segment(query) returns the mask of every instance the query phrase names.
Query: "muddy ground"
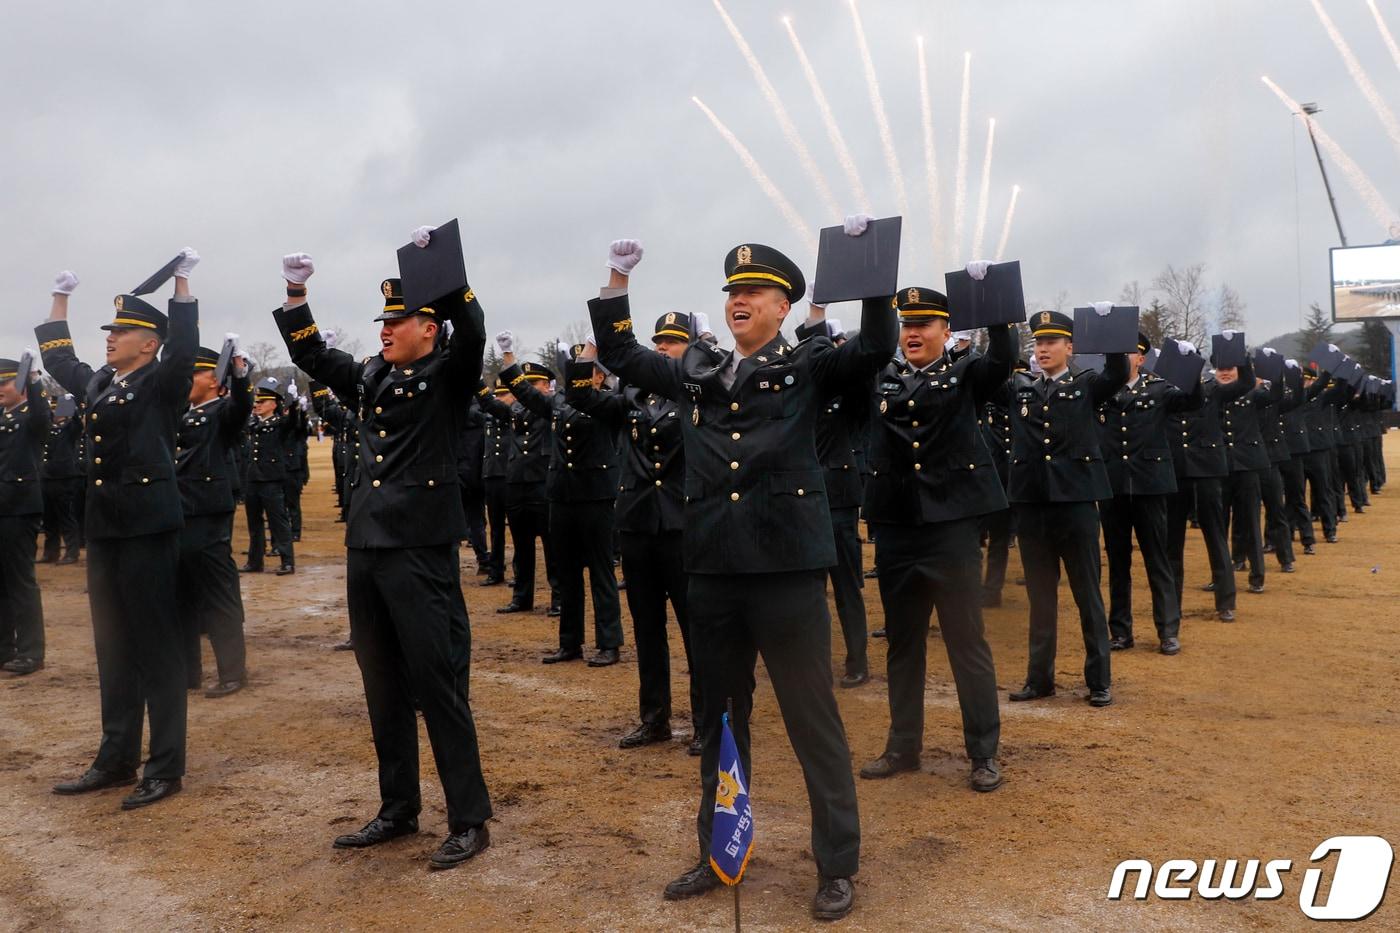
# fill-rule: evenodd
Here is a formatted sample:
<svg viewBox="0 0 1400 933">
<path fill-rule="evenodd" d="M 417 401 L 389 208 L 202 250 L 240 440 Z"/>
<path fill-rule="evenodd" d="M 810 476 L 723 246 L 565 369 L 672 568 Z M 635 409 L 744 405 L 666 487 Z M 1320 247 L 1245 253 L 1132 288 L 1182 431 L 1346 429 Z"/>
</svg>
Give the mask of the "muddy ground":
<svg viewBox="0 0 1400 933">
<path fill-rule="evenodd" d="M 122 929 L 726 929 L 733 923 L 729 892 L 675 905 L 661 900 L 662 885 L 693 861 L 697 760 L 686 756 L 683 711 L 674 743 L 624 753 L 615 744 L 635 716 L 636 667 L 630 644 L 617 667 L 541 666 L 557 630 L 544 614 L 497 616 L 506 588 L 480 588 L 471 557 L 463 557 L 464 585 L 473 625 L 472 701 L 495 812 L 492 849 L 461 869 L 430 874 L 426 858 L 446 831 L 440 788 L 423 738 L 424 832 L 366 852 L 332 851 L 329 840 L 371 818 L 377 806 L 375 763 L 355 659 L 328 647 L 346 632 L 342 527 L 333 523 L 328 443 L 314 446 L 297 575 L 243 577 L 251 687 L 227 699 L 190 698 L 188 774 L 183 794 L 142 811 L 119 812 L 120 790 L 62 799 L 48 789 L 89 765 L 99 734 L 97 680 L 82 567 L 39 567 L 48 623 L 48 669 L 23 679 L 0 674 L 0 928 L 33 930 Z M 1114 656 L 1114 706 L 1096 711 L 1085 704 L 1077 622 L 1063 586 L 1058 697 L 1034 704 L 1002 704 L 1004 787 L 986 796 L 968 791 L 956 701 L 942 645 L 931 638 L 924 769 L 884 782 L 858 781 L 864 841 L 855 910 L 842 929 L 1254 929 L 1302 926 L 1297 893 L 1313 846 L 1335 834 L 1376 834 L 1400 842 L 1400 489 L 1399 482 L 1341 528 L 1341 541 L 1299 561 L 1297 575 L 1269 572 L 1265 594 L 1239 596 L 1239 623 L 1214 621 L 1199 534 L 1191 537 L 1182 654 L 1158 655 L 1145 600 L 1138 607 L 1139 647 Z M 751 786 L 759 841 L 742 891 L 746 928 L 814 928 L 807 912 L 815 878 L 802 780 L 760 667 Z M 1279 900 L 1110 902 L 1105 896 L 1115 864 L 1131 858 L 1292 858 Z M 881 753 L 887 723 L 883 641 L 871 643 L 872 683 L 838 695 L 856 766 Z M 1020 686 L 1027 658 L 1024 591 L 1009 586 L 1004 604 L 985 617 L 1003 691 Z M 1400 928 L 1400 895 L 1391 895 L 1368 924 Z M 684 708 L 684 660 L 673 637 L 675 690 Z M 872 629 L 883 623 L 874 586 L 866 590 Z M 1400 476 L 1400 435 L 1386 444 L 1393 475 Z"/>
</svg>

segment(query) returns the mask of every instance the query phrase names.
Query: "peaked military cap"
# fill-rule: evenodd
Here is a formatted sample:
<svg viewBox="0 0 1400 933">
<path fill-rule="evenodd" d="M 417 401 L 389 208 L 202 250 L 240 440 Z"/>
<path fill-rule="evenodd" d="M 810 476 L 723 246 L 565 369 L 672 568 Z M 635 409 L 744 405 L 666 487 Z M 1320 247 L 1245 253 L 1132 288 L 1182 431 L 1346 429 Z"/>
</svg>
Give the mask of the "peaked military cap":
<svg viewBox="0 0 1400 933">
<path fill-rule="evenodd" d="M 168 327 L 168 317 L 140 297 L 127 294 L 114 297 L 115 316 L 112 323 L 101 326 L 103 330 L 143 329 L 153 332 L 162 340 L 166 339 Z"/>
<path fill-rule="evenodd" d="M 692 321 L 689 314 L 677 312 L 669 312 L 657 318 L 654 334 L 651 339 L 654 343 L 663 338 L 672 338 L 687 341 L 691 338 Z"/>
<path fill-rule="evenodd" d="M 726 284 L 722 290 L 729 291 L 732 287 L 757 285 L 779 287 L 786 293 L 790 303 L 798 302 L 806 292 L 806 284 L 801 270 L 787 257 L 776 249 L 758 244 L 738 245 L 727 254 L 724 264 Z"/>
<path fill-rule="evenodd" d="M 255 399 L 259 401 L 266 400 L 274 400 L 279 401 L 283 398 L 280 382 L 274 377 L 269 376 L 259 381 L 256 387 L 255 394 Z"/>
<path fill-rule="evenodd" d="M 389 278 L 382 281 L 380 289 L 385 301 L 383 313 L 373 320 L 378 321 L 387 321 L 403 319 L 417 314 L 421 314 L 434 319 L 438 318 L 437 311 L 429 305 L 414 311 L 406 311 L 403 295 L 401 278 Z"/>
<path fill-rule="evenodd" d="M 554 379 L 555 375 L 552 370 L 540 364 L 532 362 L 525 362 L 521 367 L 524 378 L 531 380 L 538 380 L 549 381 Z"/>
<path fill-rule="evenodd" d="M 0 382 L 8 381 L 16 379 L 18 375 L 18 361 L 11 359 L 0 359 Z"/>
<path fill-rule="evenodd" d="M 900 322 L 925 322 L 937 317 L 945 319 L 949 317 L 948 301 L 944 294 L 934 289 L 925 287 L 909 287 L 895 294 L 895 306 Z"/>
<path fill-rule="evenodd" d="M 1033 337 L 1062 337 L 1073 338 L 1073 321 L 1071 317 L 1055 311 L 1043 310 L 1032 315 L 1030 323 Z"/>
<path fill-rule="evenodd" d="M 1152 349 L 1152 344 L 1149 338 L 1143 333 L 1139 331 L 1137 342 L 1137 353 L 1146 354 Z"/>
<path fill-rule="evenodd" d="M 512 393 L 510 387 L 502 381 L 499 375 L 493 388 L 493 393 L 498 396 Z"/>
<path fill-rule="evenodd" d="M 206 369 L 211 370 L 216 369 L 220 354 L 219 352 L 205 347 L 201 347 L 197 350 L 193 369 L 200 370 Z"/>
</svg>

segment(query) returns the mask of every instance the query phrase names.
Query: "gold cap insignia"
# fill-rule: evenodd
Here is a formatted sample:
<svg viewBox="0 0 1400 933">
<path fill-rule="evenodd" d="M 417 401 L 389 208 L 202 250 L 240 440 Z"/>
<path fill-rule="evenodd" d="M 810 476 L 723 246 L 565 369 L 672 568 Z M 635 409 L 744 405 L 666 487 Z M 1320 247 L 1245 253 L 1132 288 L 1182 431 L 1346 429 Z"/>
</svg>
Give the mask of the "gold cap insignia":
<svg viewBox="0 0 1400 933">
<path fill-rule="evenodd" d="M 665 318 L 665 325 L 674 325 L 676 322 L 676 313 L 668 313 Z"/>
<path fill-rule="evenodd" d="M 752 263 L 752 249 L 747 245 L 743 245 L 738 248 L 736 255 L 736 262 L 740 265 L 746 265 Z"/>
<path fill-rule="evenodd" d="M 908 294 L 908 300 L 910 304 L 920 303 L 920 293 L 918 288 L 910 288 Z"/>
<path fill-rule="evenodd" d="M 1040 315 L 1040 323 L 1043 325 L 1051 323 L 1051 313 L 1047 311 L 1043 311 Z"/>
<path fill-rule="evenodd" d="M 392 297 L 393 291 L 392 284 L 388 279 L 382 282 L 381 290 L 385 298 Z"/>
<path fill-rule="evenodd" d="M 114 304 L 115 310 L 119 311 L 123 310 L 124 298 L 120 294 L 114 298 Z"/>
</svg>

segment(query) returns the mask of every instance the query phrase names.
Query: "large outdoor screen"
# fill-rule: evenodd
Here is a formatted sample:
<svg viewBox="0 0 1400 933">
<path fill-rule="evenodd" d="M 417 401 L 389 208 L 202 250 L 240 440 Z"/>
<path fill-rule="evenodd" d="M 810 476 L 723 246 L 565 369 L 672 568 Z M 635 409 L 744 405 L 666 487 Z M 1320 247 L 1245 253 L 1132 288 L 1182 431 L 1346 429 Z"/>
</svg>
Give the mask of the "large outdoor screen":
<svg viewBox="0 0 1400 933">
<path fill-rule="evenodd" d="M 1333 293 L 1333 319 L 1339 322 L 1387 318 L 1400 318 L 1400 243 L 1383 245 L 1331 249 L 1331 266 Z"/>
</svg>

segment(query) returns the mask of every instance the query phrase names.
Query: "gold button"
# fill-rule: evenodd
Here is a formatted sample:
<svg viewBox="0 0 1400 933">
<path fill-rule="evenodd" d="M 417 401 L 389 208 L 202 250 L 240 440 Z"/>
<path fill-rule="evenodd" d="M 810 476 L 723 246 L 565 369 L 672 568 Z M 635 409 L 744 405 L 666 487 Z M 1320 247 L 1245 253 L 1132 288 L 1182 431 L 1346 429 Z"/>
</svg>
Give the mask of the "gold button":
<svg viewBox="0 0 1400 933">
<path fill-rule="evenodd" d="M 968 468 L 969 470 L 975 469 L 975 463 L 969 463 Z"/>
<path fill-rule="evenodd" d="M 94 463 L 98 465 L 102 464 L 102 460 L 100 457 L 96 457 L 95 459 L 94 457 Z"/>
<path fill-rule="evenodd" d="M 796 494 L 800 497 L 805 496 L 805 489 L 801 488 L 796 489 Z"/>
<path fill-rule="evenodd" d="M 1051 459 L 1051 455 L 1047 454 L 1043 457 L 1046 461 L 1050 461 Z"/>
<path fill-rule="evenodd" d="M 382 413 L 382 406 L 377 406 L 374 410 L 376 414 Z"/>
<path fill-rule="evenodd" d="M 1050 444 L 1051 442 L 1051 438 L 1047 436 L 1043 438 L 1043 443 L 1046 444 Z"/>
<path fill-rule="evenodd" d="M 95 480 L 95 485 L 99 487 L 103 485 L 103 480 L 99 478 Z"/>
<path fill-rule="evenodd" d="M 739 492 L 732 492 L 730 497 L 731 501 L 738 501 L 740 497 Z"/>
<path fill-rule="evenodd" d="M 376 455 L 375 460 L 375 462 L 382 462 L 383 460 L 383 455 Z"/>
<path fill-rule="evenodd" d="M 94 442 L 99 443 L 102 441 L 102 437 L 99 435 L 94 437 Z"/>
<path fill-rule="evenodd" d="M 662 486 L 662 481 L 658 479 L 656 480 L 655 481 L 655 486 L 659 487 Z"/>
<path fill-rule="evenodd" d="M 662 465 L 661 463 L 654 463 L 654 468 L 659 470 L 660 468 L 661 470 Z"/>
<path fill-rule="evenodd" d="M 915 401 L 911 399 L 908 402 L 908 407 L 910 408 L 914 408 L 915 406 Z"/>
<path fill-rule="evenodd" d="M 919 427 L 919 422 L 916 420 L 911 422 L 911 426 L 916 428 Z"/>
<path fill-rule="evenodd" d="M 435 480 L 430 479 L 427 484 L 430 488 L 435 486 Z"/>
<path fill-rule="evenodd" d="M 567 463 L 567 468 L 572 469 L 573 469 L 574 465 L 570 462 L 571 463 Z"/>
<path fill-rule="evenodd" d="M 740 465 L 738 461 L 731 461 L 730 466 L 731 470 L 738 470 Z"/>
<path fill-rule="evenodd" d="M 914 465 L 914 469 L 917 471 L 921 471 L 921 464 L 916 462 Z"/>
<path fill-rule="evenodd" d="M 739 402 L 732 402 L 730 407 L 731 411 L 739 411 Z"/>
<path fill-rule="evenodd" d="M 150 480 L 147 476 L 142 478 L 142 483 L 144 484 L 148 484 Z"/>
<path fill-rule="evenodd" d="M 385 430 L 381 430 L 377 433 L 380 438 L 384 438 L 387 436 L 387 432 Z"/>
<path fill-rule="evenodd" d="M 566 454 L 572 454 L 573 450 L 570 448 L 566 450 Z"/>
<path fill-rule="evenodd" d="M 913 450 L 914 449 L 919 449 L 920 445 L 920 443 L 916 441 L 912 443 Z"/>
<path fill-rule="evenodd" d="M 740 439 L 741 435 L 738 431 L 731 434 L 731 439 L 736 441 Z"/>
</svg>

